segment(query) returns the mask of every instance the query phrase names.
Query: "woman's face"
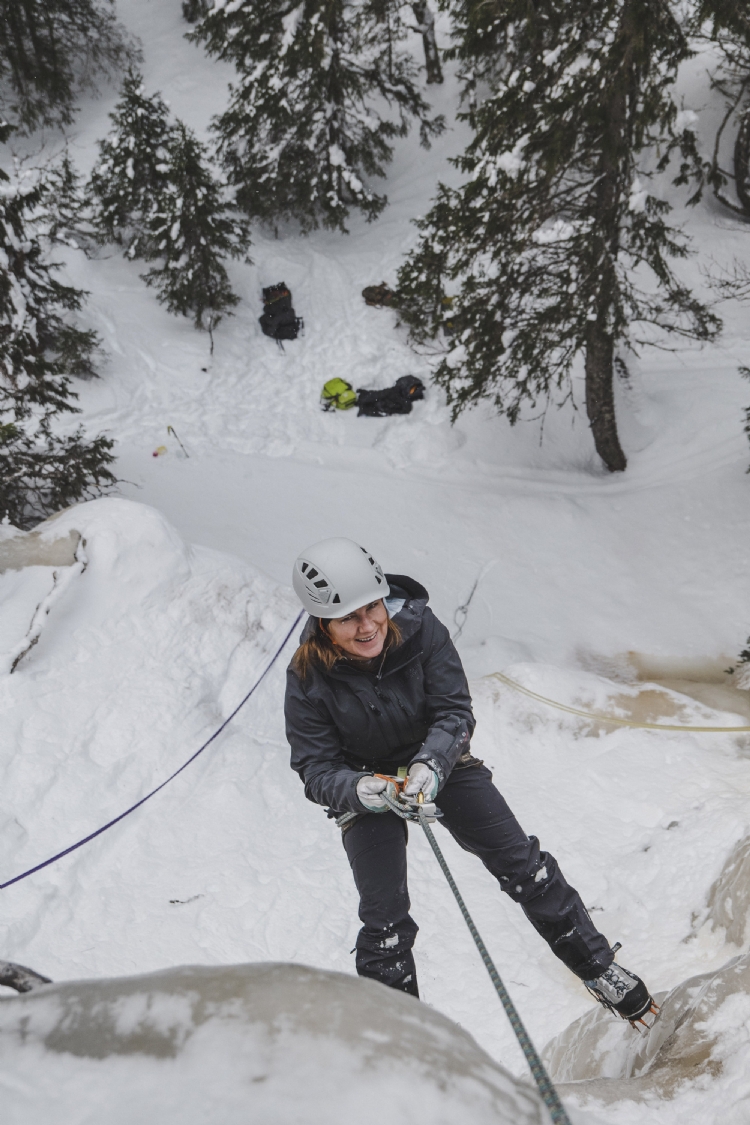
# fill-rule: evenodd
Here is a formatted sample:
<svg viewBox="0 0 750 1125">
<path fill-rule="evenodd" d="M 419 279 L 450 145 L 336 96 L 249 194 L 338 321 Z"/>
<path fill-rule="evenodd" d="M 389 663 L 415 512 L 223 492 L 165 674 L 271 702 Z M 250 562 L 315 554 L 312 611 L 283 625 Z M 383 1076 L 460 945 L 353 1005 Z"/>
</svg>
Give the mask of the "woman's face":
<svg viewBox="0 0 750 1125">
<path fill-rule="evenodd" d="M 348 653 L 361 659 L 371 659 L 381 654 L 387 634 L 388 613 L 381 598 L 368 604 L 339 619 L 329 619 L 326 624 L 327 631 L 333 643 Z"/>
</svg>

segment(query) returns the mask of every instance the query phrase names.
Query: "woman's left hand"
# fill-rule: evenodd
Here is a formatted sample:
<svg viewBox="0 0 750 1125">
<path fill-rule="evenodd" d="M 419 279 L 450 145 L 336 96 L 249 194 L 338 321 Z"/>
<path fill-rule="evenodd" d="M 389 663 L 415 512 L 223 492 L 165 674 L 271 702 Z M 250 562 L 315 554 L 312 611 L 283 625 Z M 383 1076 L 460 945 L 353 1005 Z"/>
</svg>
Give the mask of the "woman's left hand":
<svg viewBox="0 0 750 1125">
<path fill-rule="evenodd" d="M 406 784 L 404 788 L 404 797 L 416 798 L 420 791 L 423 793 L 424 799 L 428 803 L 434 800 L 438 792 L 439 780 L 435 772 L 424 762 L 417 762 L 409 768 Z"/>
</svg>

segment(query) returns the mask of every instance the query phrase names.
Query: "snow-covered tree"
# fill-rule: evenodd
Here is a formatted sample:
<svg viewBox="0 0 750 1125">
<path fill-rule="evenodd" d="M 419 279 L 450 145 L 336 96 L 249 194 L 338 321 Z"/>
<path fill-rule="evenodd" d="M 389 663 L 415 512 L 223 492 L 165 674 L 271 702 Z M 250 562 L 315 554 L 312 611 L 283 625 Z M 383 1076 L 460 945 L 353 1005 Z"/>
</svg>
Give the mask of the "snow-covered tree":
<svg viewBox="0 0 750 1125">
<path fill-rule="evenodd" d="M 211 5 L 211 0 L 183 0 L 182 7 L 183 16 L 186 21 L 190 23 L 194 23 L 203 18 L 210 11 Z"/>
<path fill-rule="evenodd" d="M 672 93 L 676 70 L 691 52 L 669 0 L 542 0 L 532 6 L 525 0 L 450 0 L 464 81 L 475 80 L 487 94 L 469 114 L 476 135 L 458 163 L 467 180 L 458 190 L 441 185 L 431 212 L 420 222 L 421 240 L 399 273 L 401 312 L 417 342 L 434 337 L 443 325 L 448 301 L 453 331 L 435 377 L 446 389 L 455 413 L 485 397 L 514 423 L 524 410 L 570 397 L 573 363 L 583 357 L 587 414 L 598 454 L 611 472 L 626 468 L 615 416 L 614 377 L 628 351 L 651 341 L 668 347 L 670 338 L 711 340 L 721 325 L 678 276 L 672 262 L 689 254 L 688 237 L 668 221 L 670 206 L 651 185 L 655 176 L 672 175 L 678 185 L 701 179 L 701 165 L 689 114 L 680 114 Z"/>
<path fill-rule="evenodd" d="M 113 241 L 125 245 L 127 255 L 132 258 L 148 257 L 149 248 L 144 239 L 144 232 L 156 201 L 165 188 L 169 169 L 167 148 L 171 130 L 168 108 L 158 92 L 147 96 L 140 72 L 131 69 L 124 79 L 120 99 L 110 117 L 114 126 L 108 137 L 99 143 L 99 158 L 90 178 L 89 191 L 92 199 L 94 221 L 103 241 Z"/>
<path fill-rule="evenodd" d="M 55 279 L 56 264 L 45 261 L 41 245 L 30 223 L 40 203 L 40 188 L 12 185 L 7 175 L 0 171 L 0 519 L 7 515 L 13 525 L 24 528 L 62 507 L 96 494 L 116 480 L 110 470 L 112 441 L 102 435 L 90 441 L 80 428 L 70 436 L 55 434 L 54 421 L 59 414 L 77 412 L 69 376 L 92 374 L 92 355 L 98 343 L 95 333 L 76 327 L 70 316 L 80 309 L 86 294 Z"/>
<path fill-rule="evenodd" d="M 711 75 L 712 85 L 724 98 L 726 109 L 718 128 L 708 177 L 718 199 L 732 210 L 750 217 L 750 12 L 748 5 L 734 0 L 701 0 L 694 12 L 695 29 L 698 34 L 713 41 L 719 52 L 720 62 Z M 727 126 L 731 121 L 736 129 L 731 172 L 723 167 L 720 157 L 722 141 Z M 726 189 L 730 180 L 734 182 L 736 201 L 728 197 Z"/>
<path fill-rule="evenodd" d="M 423 145 L 444 126 L 441 118 L 429 118 L 429 107 L 418 91 L 416 64 L 400 46 L 408 30 L 402 19 L 404 5 L 388 0 L 233 0 L 232 4 L 218 3 L 187 37 L 204 43 L 210 54 L 234 63 L 240 78 L 230 89 L 229 108 L 214 122 L 221 157 L 240 207 L 249 215 L 272 224 L 285 219 L 295 219 L 306 232 L 320 225 L 345 231 L 350 207 L 374 219 L 388 202 L 368 185 L 372 177 L 382 177 L 393 152 L 392 140 L 407 133 L 412 118 L 418 122 Z"/>
<path fill-rule="evenodd" d="M 167 157 L 168 175 L 148 220 L 145 232 L 145 244 L 149 247 L 148 258 L 161 258 L 161 263 L 144 275 L 145 282 L 157 288 L 159 300 L 173 313 L 192 317 L 196 327 L 208 330 L 213 343 L 212 330 L 238 302 L 237 296 L 232 292 L 222 258 L 243 256 L 248 249 L 249 239 L 246 225 L 233 216 L 223 197 L 222 189 L 210 170 L 206 149 L 183 123 L 178 121 L 170 137 Z"/>
<path fill-rule="evenodd" d="M 76 168 L 66 148 L 61 158 L 44 169 L 39 180 L 40 203 L 36 216 L 36 224 L 50 242 L 87 252 L 95 246 L 95 232 L 91 222 L 90 209 L 82 177 Z"/>
<path fill-rule="evenodd" d="M 97 73 L 118 67 L 137 53 L 115 18 L 113 0 L 0 0 L 0 108 L 4 116 L 18 129 L 30 131 L 42 125 L 65 125 L 72 122 L 75 96 L 78 88 L 91 88 Z"/>
</svg>

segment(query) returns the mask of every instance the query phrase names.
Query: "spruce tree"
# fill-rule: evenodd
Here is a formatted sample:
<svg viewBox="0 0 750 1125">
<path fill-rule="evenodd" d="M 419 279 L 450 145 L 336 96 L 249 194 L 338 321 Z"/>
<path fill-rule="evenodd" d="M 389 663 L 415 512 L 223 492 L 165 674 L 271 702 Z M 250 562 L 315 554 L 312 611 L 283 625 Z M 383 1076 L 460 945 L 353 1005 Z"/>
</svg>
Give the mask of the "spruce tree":
<svg viewBox="0 0 750 1125">
<path fill-rule="evenodd" d="M 96 245 L 95 232 L 91 222 L 90 208 L 84 184 L 66 148 L 60 159 L 44 170 L 39 180 L 40 204 L 36 216 L 36 224 L 51 243 L 82 250 L 87 254 Z"/>
<path fill-rule="evenodd" d="M 429 107 L 418 91 L 416 65 L 400 46 L 408 31 L 402 19 L 403 5 L 391 0 L 256 0 L 215 6 L 187 37 L 204 43 L 210 54 L 235 63 L 240 80 L 230 87 L 230 106 L 214 123 L 221 158 L 240 207 L 250 216 L 271 223 L 293 218 L 305 232 L 322 225 L 344 231 L 350 208 L 359 209 L 368 219 L 374 219 L 386 205 L 387 198 L 374 192 L 367 181 L 383 175 L 393 153 L 392 139 L 406 135 L 411 119 L 417 120 L 423 145 L 443 128 L 442 118 L 429 118 Z"/>
<path fill-rule="evenodd" d="M 0 111 L 15 128 L 29 132 L 43 125 L 68 125 L 73 118 L 75 96 L 79 88 L 91 88 L 97 74 L 118 67 L 138 54 L 115 18 L 113 0 L 0 0 Z"/>
<path fill-rule="evenodd" d="M 666 345 L 669 338 L 711 340 L 721 323 L 685 286 L 671 264 L 689 253 L 685 233 L 668 222 L 670 206 L 649 184 L 676 161 L 676 184 L 701 181 L 701 162 L 688 120 L 679 118 L 673 95 L 674 75 L 691 50 L 667 0 L 543 0 L 531 7 L 525 0 L 450 0 L 464 82 L 484 83 L 486 97 L 466 113 L 476 136 L 457 163 L 467 178 L 458 190 L 441 185 L 431 212 L 419 224 L 422 239 L 399 273 L 401 310 L 416 342 L 434 337 L 443 325 L 448 301 L 453 332 L 435 377 L 446 389 L 455 414 L 486 397 L 514 424 L 524 410 L 570 397 L 573 362 L 583 357 L 587 414 L 597 451 L 610 472 L 626 468 L 615 416 L 613 379 L 628 350 L 650 341 Z"/>
<path fill-rule="evenodd" d="M 127 257 L 146 258 L 150 252 L 144 234 L 156 201 L 164 190 L 169 172 L 168 146 L 172 127 L 169 121 L 169 110 L 159 93 L 146 94 L 141 74 L 132 68 L 124 79 L 120 99 L 110 117 L 114 126 L 108 137 L 99 143 L 99 157 L 90 179 L 89 190 L 92 199 L 94 220 L 102 241 L 113 241 L 125 246 Z"/>
<path fill-rule="evenodd" d="M 47 262 L 30 220 L 40 204 L 40 188 L 12 186 L 6 173 L 0 171 L 0 518 L 8 517 L 11 523 L 24 529 L 62 507 L 95 495 L 116 481 L 110 469 L 112 441 L 102 435 L 89 441 L 81 429 L 66 437 L 55 433 L 54 425 L 57 415 L 77 412 L 69 376 L 92 374 L 92 356 L 99 342 L 94 332 L 77 328 L 70 317 L 81 308 L 85 294 L 55 279 L 57 264 Z"/>
<path fill-rule="evenodd" d="M 213 330 L 220 321 L 239 301 L 231 290 L 222 257 L 241 257 L 247 252 L 249 238 L 245 224 L 234 218 L 222 196 L 222 190 L 209 169 L 206 149 L 183 123 L 178 121 L 170 137 L 167 162 L 169 170 L 165 184 L 149 217 L 145 232 L 145 245 L 149 246 L 148 257 L 161 259 L 162 263 L 144 275 L 144 280 L 157 289 L 159 299 L 173 313 L 192 317 L 196 327 L 209 331 L 213 348 Z"/>
<path fill-rule="evenodd" d="M 210 10 L 211 6 L 211 0 L 183 0 L 182 5 L 183 18 L 190 23 L 195 23 L 206 16 Z"/>
</svg>

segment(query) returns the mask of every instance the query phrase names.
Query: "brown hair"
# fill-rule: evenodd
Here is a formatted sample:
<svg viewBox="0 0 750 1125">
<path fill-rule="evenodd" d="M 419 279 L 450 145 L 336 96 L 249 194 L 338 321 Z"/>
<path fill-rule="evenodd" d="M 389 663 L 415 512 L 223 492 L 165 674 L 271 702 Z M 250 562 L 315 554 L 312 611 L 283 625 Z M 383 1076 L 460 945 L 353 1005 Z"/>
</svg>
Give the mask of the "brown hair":
<svg viewBox="0 0 750 1125">
<path fill-rule="evenodd" d="M 326 672 L 345 654 L 332 640 L 327 630 L 324 619 L 318 618 L 314 633 L 298 647 L 292 659 L 292 667 L 301 680 L 306 680 L 314 666 Z M 386 637 L 383 648 L 383 653 L 401 643 L 401 631 L 392 619 L 388 616 Z"/>
</svg>

